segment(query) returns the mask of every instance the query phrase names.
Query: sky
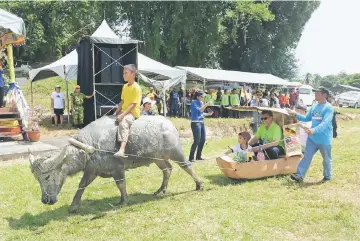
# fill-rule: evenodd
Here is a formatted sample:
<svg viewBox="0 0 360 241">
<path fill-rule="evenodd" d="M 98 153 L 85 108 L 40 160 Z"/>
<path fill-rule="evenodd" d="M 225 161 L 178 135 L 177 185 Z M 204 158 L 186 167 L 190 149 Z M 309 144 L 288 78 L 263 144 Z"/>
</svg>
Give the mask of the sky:
<svg viewBox="0 0 360 241">
<path fill-rule="evenodd" d="M 299 60 L 299 71 L 301 76 L 307 73 L 317 73 L 323 76 L 330 74 L 337 74 L 342 71 L 344 71 L 349 74 L 360 73 L 360 0 L 322 0 L 320 6 L 312 15 L 305 27 L 303 33 L 296 50 L 296 56 Z"/>
</svg>

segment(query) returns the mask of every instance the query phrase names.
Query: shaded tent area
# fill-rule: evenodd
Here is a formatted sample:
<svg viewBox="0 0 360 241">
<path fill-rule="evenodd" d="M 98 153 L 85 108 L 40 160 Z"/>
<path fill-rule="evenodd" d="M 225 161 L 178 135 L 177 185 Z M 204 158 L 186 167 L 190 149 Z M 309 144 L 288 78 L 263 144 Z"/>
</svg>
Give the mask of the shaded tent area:
<svg viewBox="0 0 360 241">
<path fill-rule="evenodd" d="M 169 88 L 180 83 L 185 87 L 186 76 L 186 72 L 163 64 L 137 52 L 136 59 L 140 79 L 145 83 L 163 91 L 164 88 Z M 88 39 L 92 43 L 103 45 L 101 53 L 109 58 L 102 57 L 104 66 L 101 72 L 103 74 L 92 73 L 97 78 L 101 78 L 107 75 L 119 80 L 119 84 L 124 84 L 121 82 L 122 76 L 122 69 L 123 63 L 120 61 L 127 57 L 125 56 L 117 56 L 120 58 L 114 58 L 113 53 L 116 57 L 117 53 L 109 52 L 114 50 L 106 50 L 106 45 L 123 45 L 132 41 L 137 44 L 138 41 L 130 40 L 122 40 L 109 26 L 105 20 L 104 20 L 98 28 Z M 55 76 L 59 76 L 66 81 L 67 91 L 67 99 L 69 100 L 68 80 L 78 79 L 78 65 L 79 61 L 85 61 L 85 58 L 90 58 L 86 61 L 91 62 L 93 57 L 89 54 L 81 59 L 79 59 L 77 50 L 75 49 L 64 57 L 46 66 L 29 71 L 29 78 L 31 82 Z M 82 90 L 86 89 L 88 91 L 92 90 L 93 83 L 86 82 L 85 86 L 82 80 L 78 80 L 78 84 L 81 84 Z M 89 75 L 89 79 L 92 81 L 94 77 Z M 110 106 L 114 106 L 114 102 L 108 105 Z M 91 92 L 83 92 L 86 94 L 91 94 Z M 92 101 L 87 101 L 90 105 Z"/>
<path fill-rule="evenodd" d="M 223 89 L 237 88 L 243 85 L 248 84 L 257 85 L 263 85 L 282 86 L 289 85 L 288 81 L 273 75 L 264 73 L 255 73 L 235 71 L 224 70 L 218 69 L 196 68 L 192 67 L 176 66 L 176 68 L 184 70 L 187 72 L 187 86 L 201 86 L 205 89 L 213 88 L 217 88 L 219 87 Z"/>
</svg>

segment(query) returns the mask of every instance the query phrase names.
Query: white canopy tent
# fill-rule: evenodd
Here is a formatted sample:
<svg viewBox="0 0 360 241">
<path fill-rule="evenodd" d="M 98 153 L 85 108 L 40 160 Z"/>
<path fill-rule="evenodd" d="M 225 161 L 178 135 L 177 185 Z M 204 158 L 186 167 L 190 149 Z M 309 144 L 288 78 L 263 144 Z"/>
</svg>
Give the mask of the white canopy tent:
<svg viewBox="0 0 360 241">
<path fill-rule="evenodd" d="M 196 68 L 191 67 L 176 66 L 176 68 L 185 70 L 188 74 L 198 78 L 198 79 L 203 81 L 204 83 L 207 81 L 218 81 L 231 82 L 244 83 L 255 84 L 276 85 L 288 85 L 288 81 L 275 76 L 270 74 L 262 73 L 253 73 L 236 71 L 222 70 L 218 69 Z"/>
<path fill-rule="evenodd" d="M 0 9 L 0 30 L 1 32 L 10 30 L 14 33 L 20 35 L 26 35 L 25 26 L 23 19 L 2 9 Z"/>
<path fill-rule="evenodd" d="M 34 81 L 58 75 L 67 81 L 73 79 L 77 78 L 78 55 L 75 49 L 72 52 L 58 60 L 46 66 L 29 71 L 29 77 L 31 81 Z M 155 83 L 154 79 L 155 80 L 168 80 L 174 78 L 178 78 L 183 75 L 186 80 L 186 72 L 163 64 L 152 59 L 146 56 L 139 53 L 138 56 L 138 64 L 139 72 L 147 76 L 152 75 L 154 80 L 143 80 L 146 82 L 150 83 Z M 105 20 L 103 21 L 96 31 L 93 33 L 92 37 L 120 38 L 113 31 L 109 26 Z"/>
<path fill-rule="evenodd" d="M 144 82 L 155 87 L 165 92 L 169 88 L 180 83 L 185 87 L 186 77 L 186 71 L 171 67 L 156 61 L 138 52 L 138 63 L 139 75 Z M 78 54 L 76 50 L 73 50 L 72 52 L 51 64 L 29 71 L 29 78 L 31 82 L 38 80 L 47 78 L 58 75 L 67 82 L 70 80 L 77 78 L 78 62 Z M 93 33 L 92 37 L 111 38 L 120 39 L 115 33 L 109 26 L 105 20 L 103 21 L 96 31 Z M 68 87 L 67 89 L 67 97 L 68 95 Z"/>
</svg>

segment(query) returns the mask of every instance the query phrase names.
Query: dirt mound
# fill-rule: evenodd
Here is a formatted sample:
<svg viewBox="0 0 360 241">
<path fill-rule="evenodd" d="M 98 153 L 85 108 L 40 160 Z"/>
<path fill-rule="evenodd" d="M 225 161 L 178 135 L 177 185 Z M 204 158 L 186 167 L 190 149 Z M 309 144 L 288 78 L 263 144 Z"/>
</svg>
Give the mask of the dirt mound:
<svg viewBox="0 0 360 241">
<path fill-rule="evenodd" d="M 336 117 L 337 120 L 349 121 L 350 120 L 360 119 L 360 113 L 348 113 L 344 114 L 337 114 Z"/>
<path fill-rule="evenodd" d="M 208 126 L 206 126 L 206 133 L 207 139 L 219 139 L 227 137 L 233 137 L 237 135 L 239 133 L 243 131 L 248 131 L 249 133 L 253 133 L 248 123 L 242 123 L 238 124 L 234 123 L 228 123 L 224 124 L 218 123 L 219 124 L 215 124 Z M 188 140 L 193 138 L 193 136 L 192 132 L 190 128 L 185 129 L 181 128 L 179 131 L 180 138 L 184 140 L 184 139 Z"/>
</svg>

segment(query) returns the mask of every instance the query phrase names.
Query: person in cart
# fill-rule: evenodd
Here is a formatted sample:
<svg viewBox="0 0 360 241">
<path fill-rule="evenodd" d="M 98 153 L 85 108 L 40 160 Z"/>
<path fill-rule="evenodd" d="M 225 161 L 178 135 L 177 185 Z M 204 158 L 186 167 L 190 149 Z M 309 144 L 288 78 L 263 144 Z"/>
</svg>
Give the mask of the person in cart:
<svg viewBox="0 0 360 241">
<path fill-rule="evenodd" d="M 261 152 L 263 149 L 266 159 L 278 159 L 280 156 L 285 154 L 284 148 L 283 135 L 281 127 L 273 120 L 273 113 L 267 110 L 263 110 L 261 115 L 261 119 L 262 123 L 259 127 L 255 135 L 248 143 L 252 146 L 255 153 Z"/>
</svg>

